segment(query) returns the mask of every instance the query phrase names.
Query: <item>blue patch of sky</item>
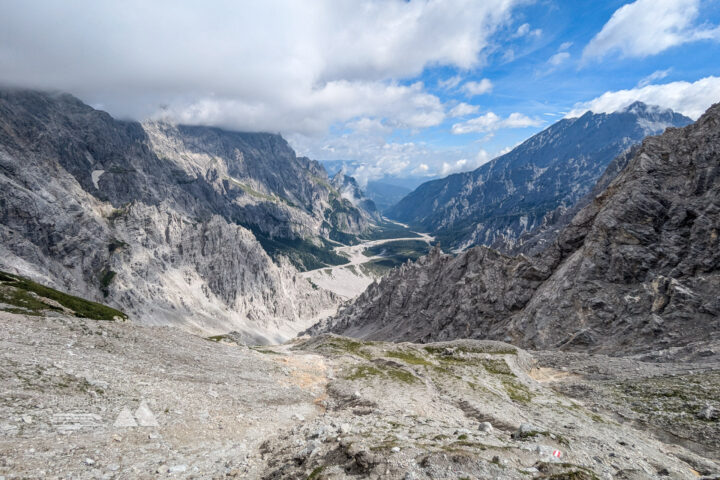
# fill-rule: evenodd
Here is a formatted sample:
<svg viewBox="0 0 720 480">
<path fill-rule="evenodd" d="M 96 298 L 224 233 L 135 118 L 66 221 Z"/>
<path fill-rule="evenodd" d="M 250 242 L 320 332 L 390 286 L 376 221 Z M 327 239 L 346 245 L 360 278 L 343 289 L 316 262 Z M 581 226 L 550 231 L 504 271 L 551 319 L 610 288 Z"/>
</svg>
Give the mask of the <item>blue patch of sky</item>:
<svg viewBox="0 0 720 480">
<path fill-rule="evenodd" d="M 583 49 L 608 21 L 616 10 L 628 2 L 620 0 L 608 1 L 552 1 L 544 0 L 517 10 L 513 23 L 493 37 L 491 46 L 482 65 L 470 72 L 443 66 L 427 68 L 419 77 L 404 80 L 405 85 L 421 81 L 429 92 L 437 96 L 447 105 L 463 102 L 479 106 L 479 111 L 464 118 L 448 118 L 440 125 L 422 130 L 421 140 L 432 147 L 465 149 L 469 155 L 481 148 L 493 155 L 505 148 L 516 144 L 558 120 L 577 103 L 590 100 L 605 92 L 636 87 L 640 81 L 655 72 L 663 71 L 665 76 L 653 83 L 665 83 L 682 80 L 691 82 L 710 75 L 720 75 L 720 43 L 712 40 L 693 42 L 672 47 L 658 54 L 640 58 L 624 58 L 615 51 L 602 58 L 581 62 Z M 454 123 L 493 111 L 503 119 L 515 111 L 542 120 L 543 125 L 516 129 L 504 128 L 492 133 L 472 133 L 457 135 L 450 132 Z M 716 25 L 720 22 L 720 1 L 704 1 L 700 7 L 699 24 Z M 460 88 L 467 81 L 480 81 L 486 78 L 493 83 L 492 92 L 470 97 Z M 389 140 L 400 142 L 418 141 L 418 132 L 397 130 Z M 463 79 L 456 89 L 443 87 L 442 82 L 458 75 Z M 567 58 L 555 65 L 549 63 L 550 57 L 562 51 L 567 52 Z M 518 27 L 527 23 L 530 29 L 523 35 L 517 35 Z"/>
</svg>

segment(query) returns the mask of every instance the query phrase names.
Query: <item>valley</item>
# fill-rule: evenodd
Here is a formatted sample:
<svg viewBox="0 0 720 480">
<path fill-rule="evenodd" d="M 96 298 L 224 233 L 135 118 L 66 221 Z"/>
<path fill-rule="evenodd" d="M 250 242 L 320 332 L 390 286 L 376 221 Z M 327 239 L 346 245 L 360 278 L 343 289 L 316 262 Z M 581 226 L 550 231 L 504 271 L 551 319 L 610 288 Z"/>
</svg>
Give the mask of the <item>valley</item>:
<svg viewBox="0 0 720 480">
<path fill-rule="evenodd" d="M 427 253 L 434 240 L 430 235 L 407 230 L 415 236 L 369 240 L 351 245 L 335 246 L 332 252 L 348 259 L 348 263 L 341 265 L 320 268 L 302 273 L 303 277 L 311 281 L 314 285 L 338 295 L 345 300 L 352 299 L 361 294 L 366 288 L 389 270 L 409 260 L 413 261 Z M 402 228 L 407 228 L 407 226 L 393 222 Z M 394 246 L 403 247 L 396 250 L 391 248 Z"/>
<path fill-rule="evenodd" d="M 0 1 L 0 480 L 720 480 L 720 63 L 720 2 L 708 0 L 527 1 L 523 0 L 404 0 L 212 2 L 148 1 Z"/>
</svg>

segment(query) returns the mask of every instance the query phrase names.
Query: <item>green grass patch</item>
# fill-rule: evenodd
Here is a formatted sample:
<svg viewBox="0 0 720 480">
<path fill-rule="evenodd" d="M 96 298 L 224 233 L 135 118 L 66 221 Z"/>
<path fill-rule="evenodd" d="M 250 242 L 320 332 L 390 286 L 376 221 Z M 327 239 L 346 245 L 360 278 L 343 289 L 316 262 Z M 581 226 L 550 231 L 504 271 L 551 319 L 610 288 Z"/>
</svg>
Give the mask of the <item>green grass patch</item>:
<svg viewBox="0 0 720 480">
<path fill-rule="evenodd" d="M 383 378 L 412 385 L 418 381 L 417 377 L 402 369 L 390 366 L 366 365 L 360 365 L 353 368 L 344 378 L 348 380 L 362 380 L 376 378 Z"/>
<path fill-rule="evenodd" d="M 404 383 L 411 384 L 415 383 L 419 380 L 414 375 L 404 370 L 396 368 L 386 368 L 385 372 L 387 376 L 393 379 Z"/>
<path fill-rule="evenodd" d="M 429 366 L 433 364 L 427 360 L 411 352 L 405 351 L 391 351 L 384 354 L 384 356 L 394 358 L 400 359 L 406 363 L 414 365 L 424 365 Z"/>
<path fill-rule="evenodd" d="M 507 363 L 504 359 L 481 359 L 480 361 L 483 366 L 488 373 L 499 375 L 509 375 L 514 377 L 515 375 L 512 371 Z"/>
<path fill-rule="evenodd" d="M 111 270 L 106 270 L 103 274 L 100 279 L 101 286 L 100 290 L 106 298 L 109 294 L 109 286 L 112 282 L 116 276 L 116 272 Z"/>
<path fill-rule="evenodd" d="M 271 195 L 265 194 L 256 190 L 248 184 L 240 182 L 239 181 L 229 177 L 226 177 L 227 180 L 238 187 L 246 194 L 257 199 L 273 203 L 284 203 L 289 206 L 296 208 L 300 208 L 298 206 L 288 199 L 284 197 L 277 195 Z"/>
<path fill-rule="evenodd" d="M 401 263 L 393 259 L 377 259 L 372 261 L 361 264 L 360 265 L 361 270 L 368 276 L 379 277 L 384 275 L 397 266 L 401 265 Z"/>
<path fill-rule="evenodd" d="M 25 291 L 10 287 L 0 287 L 0 302 L 12 307 L 5 307 L 4 310 L 13 313 L 37 316 L 41 315 L 44 310 L 61 310 L 56 307 L 45 304 Z"/>
<path fill-rule="evenodd" d="M 478 354 L 505 355 L 506 354 L 517 355 L 517 349 L 511 346 L 503 346 L 489 345 L 475 346 L 460 345 L 451 347 L 455 353 Z M 433 355 L 442 355 L 450 347 L 430 345 L 422 348 Z"/>
<path fill-rule="evenodd" d="M 253 350 L 260 353 L 272 355 L 282 355 L 281 353 L 268 349 L 260 347 L 255 346 L 253 347 L 249 347 Z"/>
<path fill-rule="evenodd" d="M 396 238 L 418 238 L 421 236 L 408 228 L 389 222 L 384 222 L 374 227 L 367 232 L 363 233 L 362 237 L 367 240 L 380 240 Z"/>
<path fill-rule="evenodd" d="M 319 239 L 322 245 L 317 245 L 305 239 L 271 238 L 255 225 L 244 225 L 250 229 L 265 251 L 275 260 L 282 256 L 288 258 L 293 265 L 300 271 L 304 271 L 317 269 L 329 266 L 342 265 L 349 263 L 348 258 L 334 252 L 331 244 L 323 239 Z"/>
<path fill-rule="evenodd" d="M 429 253 L 431 246 L 424 241 L 418 240 L 404 240 L 400 241 L 390 242 L 378 245 L 371 246 L 363 250 L 363 255 L 370 257 L 379 256 L 396 259 L 398 263 L 403 263 L 409 260 L 414 261 Z"/>
<path fill-rule="evenodd" d="M 528 387 L 511 377 L 506 377 L 501 379 L 501 382 L 506 392 L 510 399 L 516 402 L 526 404 L 530 402 L 533 396 Z"/>
<path fill-rule="evenodd" d="M 43 306 L 41 310 L 56 310 L 58 309 L 42 303 L 39 299 L 34 299 L 37 303 L 29 302 L 32 297 L 29 292 L 35 293 L 39 296 L 54 300 L 66 308 L 73 311 L 75 316 L 99 320 L 113 320 L 116 316 L 126 321 L 127 315 L 120 311 L 102 304 L 83 299 L 42 285 L 20 276 L 2 272 L 0 283 L 4 292 L 2 298 L 18 298 L 20 302 L 19 307 L 24 308 L 28 305 L 32 305 L 31 310 L 40 311 L 38 303 Z M 11 303 L 6 301 L 2 303 Z"/>
<path fill-rule="evenodd" d="M 382 376 L 383 372 L 379 369 L 373 366 L 369 365 L 360 365 L 352 369 L 351 373 L 343 377 L 348 380 L 357 380 L 366 379 L 374 377 Z"/>
<path fill-rule="evenodd" d="M 326 468 L 323 466 L 319 466 L 312 470 L 310 474 L 307 478 L 307 480 L 313 480 L 317 479 L 324 470 Z"/>
</svg>

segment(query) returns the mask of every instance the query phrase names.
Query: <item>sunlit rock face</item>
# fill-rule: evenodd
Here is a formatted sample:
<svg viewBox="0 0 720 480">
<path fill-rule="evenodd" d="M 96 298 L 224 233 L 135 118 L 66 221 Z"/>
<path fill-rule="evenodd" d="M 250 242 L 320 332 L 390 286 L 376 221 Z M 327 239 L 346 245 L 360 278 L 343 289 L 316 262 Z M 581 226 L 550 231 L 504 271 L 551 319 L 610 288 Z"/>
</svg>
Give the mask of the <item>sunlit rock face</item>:
<svg viewBox="0 0 720 480">
<path fill-rule="evenodd" d="M 310 319 L 338 302 L 332 295 L 317 289 L 297 274 L 297 268 L 309 268 L 322 261 L 317 255 L 329 250 L 326 243 L 331 234 L 355 235 L 369 227 L 372 218 L 340 195 L 319 163 L 297 156 L 282 137 L 273 134 L 229 132 L 214 128 L 117 121 L 107 114 L 89 107 L 70 95 L 7 89 L 0 93 L 0 267 L 118 307 L 143 323 L 181 325 L 203 332 L 245 331 L 269 341 L 287 337 L 302 327 L 297 321 Z M 302 250 L 316 248 L 314 256 Z"/>
</svg>

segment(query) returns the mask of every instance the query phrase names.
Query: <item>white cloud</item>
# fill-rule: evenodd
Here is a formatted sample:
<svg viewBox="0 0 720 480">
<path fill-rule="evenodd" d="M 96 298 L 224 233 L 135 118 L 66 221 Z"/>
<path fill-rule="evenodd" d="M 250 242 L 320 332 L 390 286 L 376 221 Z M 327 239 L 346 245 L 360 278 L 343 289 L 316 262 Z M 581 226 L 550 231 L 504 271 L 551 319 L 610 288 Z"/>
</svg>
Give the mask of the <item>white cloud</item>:
<svg viewBox="0 0 720 480">
<path fill-rule="evenodd" d="M 667 77 L 673 68 L 669 68 L 664 70 L 658 70 L 643 78 L 638 82 L 637 87 L 643 87 L 648 85 L 655 81 L 660 80 Z"/>
<path fill-rule="evenodd" d="M 448 113 L 448 117 L 462 117 L 468 115 L 473 114 L 478 112 L 480 107 L 476 105 L 472 105 L 462 102 L 461 102 L 450 110 Z"/>
<path fill-rule="evenodd" d="M 518 38 L 526 36 L 531 36 L 540 37 L 542 34 L 542 30 L 538 28 L 538 29 L 531 30 L 529 23 L 525 23 L 519 26 L 512 38 Z"/>
<path fill-rule="evenodd" d="M 429 172 L 430 168 L 427 164 L 423 163 L 420 163 L 416 168 L 411 171 L 411 174 L 415 176 L 427 176 Z"/>
<path fill-rule="evenodd" d="M 489 79 L 485 78 L 478 82 L 474 81 L 466 82 L 461 88 L 469 97 L 481 95 L 488 93 L 492 90 L 493 86 L 492 82 Z"/>
<path fill-rule="evenodd" d="M 437 172 L 437 176 L 446 176 L 455 173 L 473 170 L 486 163 L 491 160 L 490 154 L 486 151 L 481 149 L 474 158 L 470 159 L 464 158 L 459 159 L 453 162 L 443 162 Z"/>
<path fill-rule="evenodd" d="M 570 58 L 570 54 L 569 53 L 565 51 L 561 51 L 551 56 L 548 60 L 548 64 L 555 67 L 560 65 Z"/>
<path fill-rule="evenodd" d="M 699 11 L 699 0 L 637 0 L 616 10 L 610 19 L 585 48 L 583 54 L 583 59 L 601 58 L 612 52 L 619 52 L 622 57 L 644 57 L 657 54 L 669 48 L 686 43 L 706 39 L 720 39 L 720 27 L 711 27 L 695 24 Z"/>
<path fill-rule="evenodd" d="M 438 87 L 445 89 L 453 89 L 457 87 L 462 80 L 462 76 L 456 75 L 443 80 L 438 80 Z"/>
<path fill-rule="evenodd" d="M 530 27 L 529 23 L 525 23 L 518 27 L 518 28 L 515 34 L 516 37 L 520 37 L 525 35 L 530 31 Z"/>
<path fill-rule="evenodd" d="M 642 87 L 605 93 L 595 99 L 577 104 L 567 115 L 567 117 L 577 117 L 589 110 L 598 113 L 603 112 L 607 113 L 617 111 L 638 100 L 648 104 L 672 109 L 696 120 L 710 105 L 720 101 L 720 77 L 710 76 L 691 83 L 683 81 L 657 85 L 649 85 Z"/>
<path fill-rule="evenodd" d="M 335 81 L 327 83 L 320 88 L 310 90 L 302 97 L 289 102 L 279 94 L 277 99 L 268 99 L 264 101 L 251 101 L 229 97 L 210 97 L 188 103 L 180 101 L 165 108 L 155 116 L 181 122 L 230 126 L 241 130 L 294 132 L 308 134 L 321 134 L 333 123 L 349 121 L 357 117 L 381 116 L 386 118 L 389 125 L 399 128 L 423 128 L 437 125 L 443 121 L 445 116 L 443 106 L 438 98 L 425 92 L 421 83 L 405 86 L 385 82 Z"/>
<path fill-rule="evenodd" d="M 91 104 L 102 104 L 117 117 L 142 118 L 167 104 L 166 114 L 177 115 L 178 120 L 240 129 L 316 133 L 355 116 L 383 117 L 387 124 L 420 128 L 438 123 L 442 109 L 437 99 L 415 86 L 405 86 L 401 81 L 414 78 L 429 66 L 443 65 L 468 71 L 484 64 L 494 32 L 512 21 L 511 11 L 522 0 L 431 0 L 412 2 L 397 0 L 321 0 L 310 2 L 271 0 L 251 3 L 223 0 L 209 4 L 188 0 L 71 1 L 38 0 L 31 2 L 4 2 L 0 19 L 0 66 L 0 82 L 34 88 L 54 88 L 72 92 Z"/>
<path fill-rule="evenodd" d="M 452 125 L 452 134 L 483 133 L 493 132 L 503 128 L 522 128 L 542 125 L 543 121 L 536 118 L 531 118 L 518 112 L 512 113 L 505 119 L 501 118 L 493 112 L 489 112 L 485 114 L 463 122 Z"/>
</svg>

